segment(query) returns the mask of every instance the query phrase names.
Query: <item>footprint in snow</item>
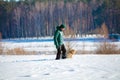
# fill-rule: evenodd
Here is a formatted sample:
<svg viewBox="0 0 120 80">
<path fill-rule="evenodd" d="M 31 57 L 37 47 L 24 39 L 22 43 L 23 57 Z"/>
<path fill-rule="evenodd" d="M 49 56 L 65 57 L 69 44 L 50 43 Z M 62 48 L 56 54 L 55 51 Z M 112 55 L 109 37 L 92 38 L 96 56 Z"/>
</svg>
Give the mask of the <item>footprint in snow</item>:
<svg viewBox="0 0 120 80">
<path fill-rule="evenodd" d="M 20 76 L 23 77 L 31 77 L 31 75 L 23 75 L 25 76 Z"/>
<path fill-rule="evenodd" d="M 42 75 L 50 75 L 50 73 L 45 73 Z"/>
<path fill-rule="evenodd" d="M 76 71 L 73 69 L 69 69 L 69 70 L 62 72 L 64 73 L 67 74 L 65 73 L 70 73 Z"/>
<path fill-rule="evenodd" d="M 67 70 L 70 72 L 76 71 L 73 69 L 69 69 L 71 70 Z"/>
<path fill-rule="evenodd" d="M 25 75 L 23 76 L 19 76 L 22 77 L 37 77 L 37 75 Z"/>
</svg>

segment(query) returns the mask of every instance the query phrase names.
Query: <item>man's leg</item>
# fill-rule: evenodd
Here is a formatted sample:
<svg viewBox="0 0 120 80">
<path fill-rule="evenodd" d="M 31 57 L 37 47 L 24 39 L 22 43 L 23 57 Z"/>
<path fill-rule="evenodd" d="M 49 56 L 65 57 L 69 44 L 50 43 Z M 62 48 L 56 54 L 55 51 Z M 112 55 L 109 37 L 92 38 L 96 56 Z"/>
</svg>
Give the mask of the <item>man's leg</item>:
<svg viewBox="0 0 120 80">
<path fill-rule="evenodd" d="M 61 47 L 62 53 L 62 59 L 65 59 L 66 57 L 66 49 L 64 45 L 64 43 Z"/>
<path fill-rule="evenodd" d="M 56 60 L 60 59 L 61 51 L 61 45 L 57 50 Z"/>
</svg>

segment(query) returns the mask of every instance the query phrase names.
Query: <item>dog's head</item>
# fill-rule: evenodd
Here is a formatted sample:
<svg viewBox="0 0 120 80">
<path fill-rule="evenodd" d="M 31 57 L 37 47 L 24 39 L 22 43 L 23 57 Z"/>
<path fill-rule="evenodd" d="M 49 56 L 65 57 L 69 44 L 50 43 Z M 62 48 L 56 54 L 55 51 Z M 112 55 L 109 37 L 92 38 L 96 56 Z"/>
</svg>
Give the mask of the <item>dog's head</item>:
<svg viewBox="0 0 120 80">
<path fill-rule="evenodd" d="M 72 49 L 69 51 L 71 54 L 75 54 L 76 52 L 76 50 Z"/>
</svg>

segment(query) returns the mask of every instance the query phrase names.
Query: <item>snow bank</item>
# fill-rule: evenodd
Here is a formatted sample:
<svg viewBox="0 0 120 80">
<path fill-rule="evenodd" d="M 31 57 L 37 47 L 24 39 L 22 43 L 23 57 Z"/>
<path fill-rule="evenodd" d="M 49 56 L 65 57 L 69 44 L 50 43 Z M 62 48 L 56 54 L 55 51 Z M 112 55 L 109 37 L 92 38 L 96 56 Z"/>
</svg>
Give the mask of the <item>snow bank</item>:
<svg viewBox="0 0 120 80">
<path fill-rule="evenodd" d="M 53 41 L 49 41 L 47 42 L 26 42 L 28 43 L 24 42 L 19 43 L 13 42 L 5 42 L 1 45 L 4 47 L 4 50 L 8 49 L 21 48 L 25 49 L 27 51 L 33 51 L 37 52 L 41 53 L 39 52 L 44 53 L 42 52 L 46 53 L 44 52 L 49 53 L 47 52 L 54 54 L 55 51 L 56 53 L 56 49 Z M 67 42 L 66 40 L 65 44 L 67 49 L 67 45 L 68 43 L 70 47 L 78 51 L 83 51 L 81 50 L 88 51 L 95 51 L 97 48 L 102 42 L 91 42 L 77 41 L 72 41 L 68 42 L 70 41 Z M 118 46 L 119 50 L 120 48 L 120 42 L 110 42 L 110 44 L 114 44 Z"/>
</svg>

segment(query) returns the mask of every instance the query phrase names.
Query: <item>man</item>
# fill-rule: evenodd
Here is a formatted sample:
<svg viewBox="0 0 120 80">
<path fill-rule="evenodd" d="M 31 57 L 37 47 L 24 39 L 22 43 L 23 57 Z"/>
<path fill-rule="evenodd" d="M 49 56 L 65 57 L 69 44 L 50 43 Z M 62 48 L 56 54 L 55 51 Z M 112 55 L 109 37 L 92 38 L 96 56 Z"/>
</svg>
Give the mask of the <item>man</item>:
<svg viewBox="0 0 120 80">
<path fill-rule="evenodd" d="M 54 35 L 54 43 L 57 49 L 56 61 L 57 60 L 59 60 L 62 56 L 62 59 L 65 59 L 66 57 L 66 50 L 65 46 L 63 42 L 63 30 L 65 29 L 65 25 L 61 24 L 59 27 L 58 25 Z"/>
</svg>

